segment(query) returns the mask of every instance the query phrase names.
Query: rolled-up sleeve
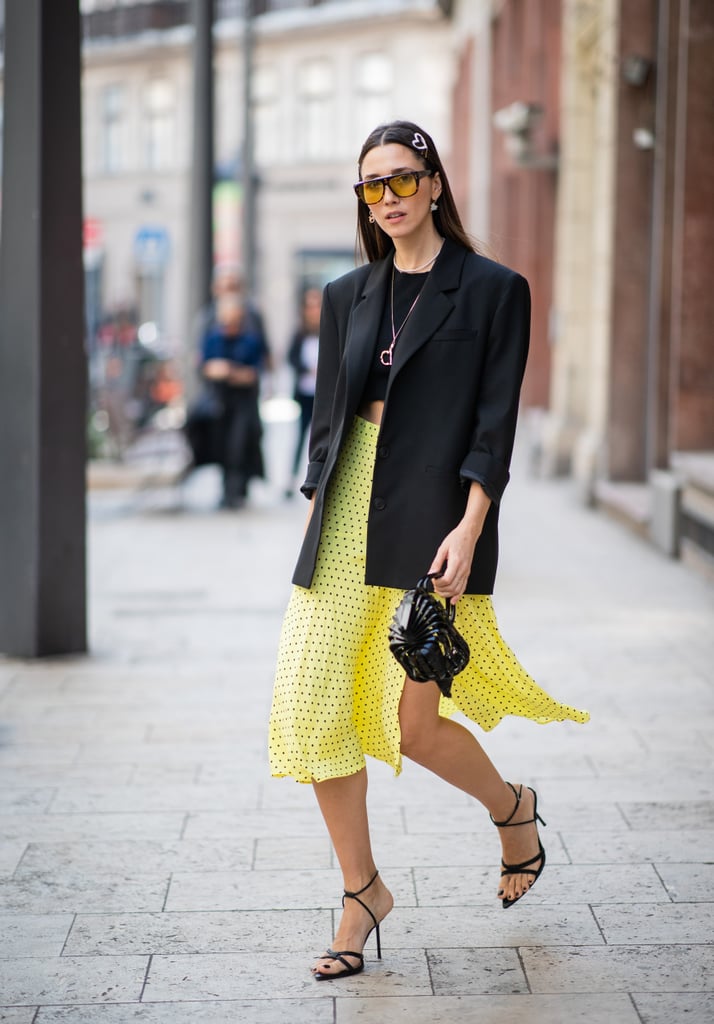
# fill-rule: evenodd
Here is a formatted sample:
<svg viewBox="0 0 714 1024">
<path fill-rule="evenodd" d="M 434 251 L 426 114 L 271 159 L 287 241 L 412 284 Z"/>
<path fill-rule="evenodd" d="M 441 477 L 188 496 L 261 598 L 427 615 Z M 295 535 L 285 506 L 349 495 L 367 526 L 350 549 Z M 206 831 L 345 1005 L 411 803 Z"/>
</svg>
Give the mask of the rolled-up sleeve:
<svg viewBox="0 0 714 1024">
<path fill-rule="evenodd" d="M 494 504 L 499 503 L 509 479 L 509 469 L 515 434 L 521 386 L 527 358 L 530 333 L 530 292 L 527 280 L 514 272 L 505 284 L 491 324 L 477 398 L 476 421 L 469 450 L 460 467 L 460 474 L 463 484 L 470 486 L 471 481 L 478 481 Z"/>
</svg>

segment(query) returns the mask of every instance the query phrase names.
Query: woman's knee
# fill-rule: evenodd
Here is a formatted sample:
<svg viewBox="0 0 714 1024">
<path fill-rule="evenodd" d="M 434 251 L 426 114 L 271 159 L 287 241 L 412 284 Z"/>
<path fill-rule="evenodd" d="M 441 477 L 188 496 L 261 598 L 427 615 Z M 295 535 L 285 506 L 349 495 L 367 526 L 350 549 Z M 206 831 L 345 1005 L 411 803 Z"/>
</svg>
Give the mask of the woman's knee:
<svg viewBox="0 0 714 1024">
<path fill-rule="evenodd" d="M 436 731 L 435 724 L 422 718 L 413 718 L 409 716 L 400 716 L 400 729 L 401 733 L 400 748 L 402 754 L 412 760 L 419 762 L 427 757 L 436 739 Z"/>
</svg>

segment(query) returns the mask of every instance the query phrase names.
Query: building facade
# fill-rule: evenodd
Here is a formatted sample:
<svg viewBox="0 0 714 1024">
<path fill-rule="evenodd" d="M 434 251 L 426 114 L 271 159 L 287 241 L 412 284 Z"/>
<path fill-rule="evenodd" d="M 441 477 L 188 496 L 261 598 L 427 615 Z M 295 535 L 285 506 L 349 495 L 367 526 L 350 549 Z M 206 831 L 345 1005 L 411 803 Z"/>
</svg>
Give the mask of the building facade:
<svg viewBox="0 0 714 1024">
<path fill-rule="evenodd" d="M 684 554 L 711 572 L 714 562 L 714 291 L 708 283 L 714 242 L 714 180 L 707 157 L 714 149 L 714 5 L 700 0 L 500 0 L 462 37 L 454 109 L 472 129 L 477 117 L 470 105 L 478 76 L 483 89 L 484 59 L 488 59 L 491 137 L 486 144 L 484 131 L 456 133 L 455 161 L 464 198 L 475 178 L 488 189 L 486 239 L 497 256 L 529 277 L 533 294 L 532 346 L 522 395 L 533 465 L 544 476 L 571 474 L 583 501 L 613 509 L 670 555 Z M 473 145 L 489 149 L 489 173 L 480 172 Z"/>
<path fill-rule="evenodd" d="M 418 0 L 363 0 L 359 3 L 332 2 L 262 4 L 256 5 L 253 90 L 256 180 L 256 300 L 264 311 L 270 342 L 278 356 L 284 350 L 297 313 L 299 295 L 306 285 L 321 284 L 355 265 L 355 199 L 350 188 L 356 177 L 356 158 L 364 138 L 375 124 L 401 116 L 427 125 L 448 159 L 452 144 L 451 101 L 456 43 L 452 21 L 441 3 Z M 84 84 L 86 258 L 90 298 L 97 306 L 95 314 L 133 306 L 139 321 L 156 321 L 165 337 L 180 347 L 193 344 L 187 302 L 187 235 L 191 147 L 192 31 L 186 20 L 189 4 L 158 4 L 104 7 L 96 0 L 85 13 Z M 238 3 L 216 4 L 215 46 L 216 182 L 214 201 L 215 255 L 218 262 L 241 262 L 241 160 L 244 131 L 243 87 L 244 23 Z M 138 18 L 136 7 L 153 8 L 152 20 Z"/>
</svg>

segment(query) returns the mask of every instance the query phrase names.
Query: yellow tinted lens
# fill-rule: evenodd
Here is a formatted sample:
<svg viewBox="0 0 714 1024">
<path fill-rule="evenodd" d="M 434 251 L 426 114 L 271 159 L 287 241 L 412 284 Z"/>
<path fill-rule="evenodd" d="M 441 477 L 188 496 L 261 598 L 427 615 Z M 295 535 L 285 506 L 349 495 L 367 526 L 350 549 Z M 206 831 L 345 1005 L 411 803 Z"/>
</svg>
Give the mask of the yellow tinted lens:
<svg viewBox="0 0 714 1024">
<path fill-rule="evenodd" d="M 418 179 L 413 173 L 406 173 L 404 174 L 396 175 L 389 180 L 389 184 L 392 191 L 399 197 L 403 198 L 412 196 L 416 193 L 418 185 Z"/>
<path fill-rule="evenodd" d="M 365 202 L 371 204 L 378 202 L 382 197 L 384 193 L 384 182 L 379 180 L 374 182 L 368 181 L 363 183 L 362 188 L 362 195 Z"/>
</svg>

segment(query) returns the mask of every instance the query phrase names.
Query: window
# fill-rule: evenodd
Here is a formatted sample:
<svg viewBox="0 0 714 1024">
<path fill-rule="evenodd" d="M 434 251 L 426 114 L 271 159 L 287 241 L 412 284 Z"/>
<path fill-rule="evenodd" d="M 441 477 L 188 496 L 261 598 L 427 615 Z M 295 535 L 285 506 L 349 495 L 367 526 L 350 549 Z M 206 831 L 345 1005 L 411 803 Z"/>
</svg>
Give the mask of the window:
<svg viewBox="0 0 714 1024">
<path fill-rule="evenodd" d="M 279 75 L 273 66 L 257 66 L 254 73 L 252 91 L 255 121 L 255 146 L 256 162 L 260 165 L 274 164 L 280 160 L 281 154 L 288 147 L 281 147 L 280 142 L 279 115 Z"/>
<path fill-rule="evenodd" d="M 120 172 L 125 169 L 127 164 L 126 125 L 126 95 L 124 86 L 116 83 L 105 86 L 101 92 L 101 167 L 104 173 L 111 174 Z"/>
<path fill-rule="evenodd" d="M 391 119 L 393 80 L 393 70 L 391 61 L 384 53 L 378 52 L 363 53 L 357 60 L 355 79 L 356 105 L 355 130 L 359 133 L 354 145 L 359 146 L 376 126 Z"/>
<path fill-rule="evenodd" d="M 156 78 L 146 86 L 144 96 L 145 142 L 144 155 L 144 166 L 150 170 L 164 170 L 173 166 L 175 162 L 176 109 L 174 87 L 168 80 Z"/>
<path fill-rule="evenodd" d="M 334 77 L 332 65 L 326 60 L 314 60 L 303 63 L 298 71 L 298 88 L 295 150 L 298 156 L 308 159 L 318 159 L 329 156 L 334 150 L 333 132 L 334 98 Z"/>
</svg>

